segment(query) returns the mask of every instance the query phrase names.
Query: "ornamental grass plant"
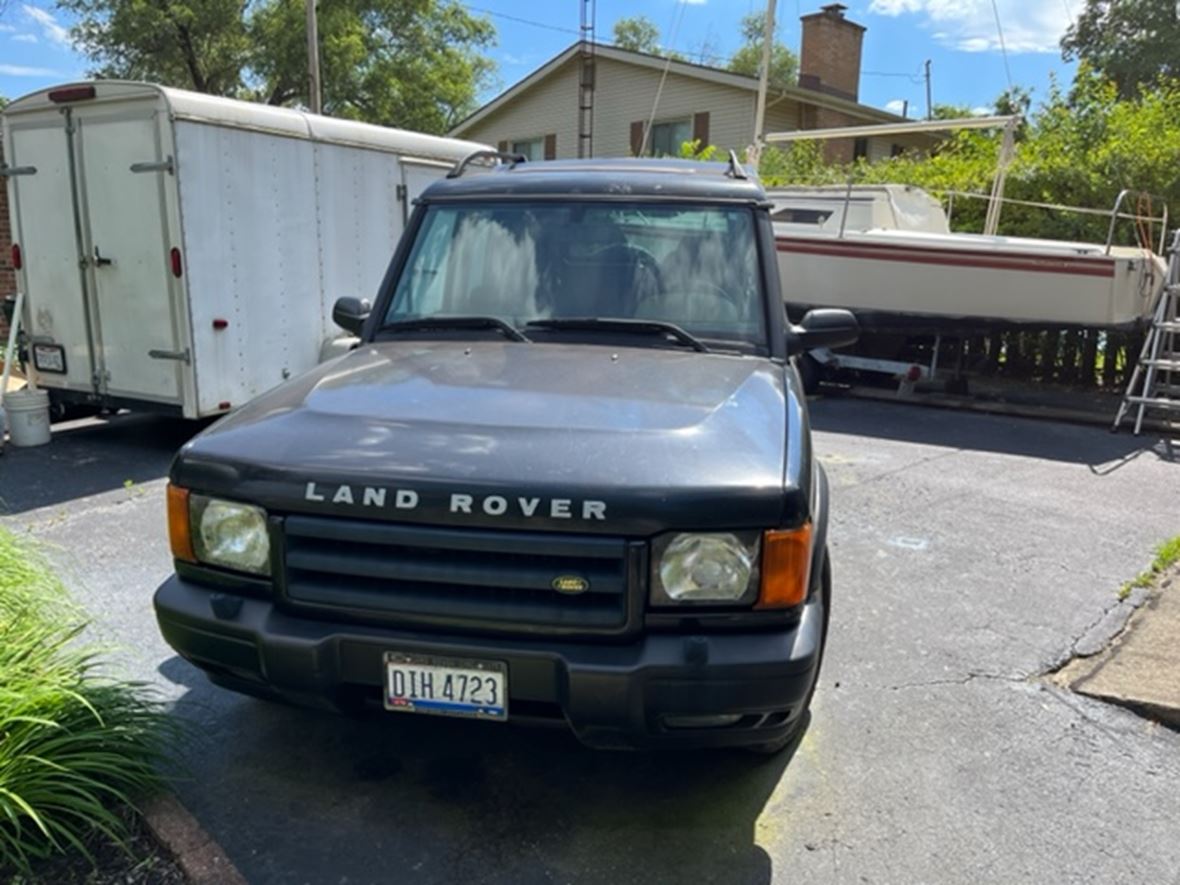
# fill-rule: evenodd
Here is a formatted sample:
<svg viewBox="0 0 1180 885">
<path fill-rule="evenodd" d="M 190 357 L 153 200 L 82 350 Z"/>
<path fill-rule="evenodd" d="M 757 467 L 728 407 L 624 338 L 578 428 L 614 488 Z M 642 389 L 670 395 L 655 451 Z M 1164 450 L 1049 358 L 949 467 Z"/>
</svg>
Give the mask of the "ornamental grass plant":
<svg viewBox="0 0 1180 885">
<path fill-rule="evenodd" d="M 101 651 L 84 641 L 85 617 L 69 599 L 60 581 L 30 544 L 0 528 L 0 882 L 17 873 L 28 873 L 33 864 L 66 853 L 88 858 L 97 839 L 122 844 L 128 833 L 129 807 L 164 786 L 163 774 L 179 735 L 177 727 L 146 684 L 120 681 L 104 672 Z"/>
</svg>

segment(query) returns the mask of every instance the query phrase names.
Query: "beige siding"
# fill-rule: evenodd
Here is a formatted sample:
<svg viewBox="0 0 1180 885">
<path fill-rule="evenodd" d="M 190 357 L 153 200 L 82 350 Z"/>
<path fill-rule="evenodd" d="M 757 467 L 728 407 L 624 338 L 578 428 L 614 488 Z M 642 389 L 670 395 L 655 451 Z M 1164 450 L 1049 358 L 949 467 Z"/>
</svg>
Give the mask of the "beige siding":
<svg viewBox="0 0 1180 885">
<path fill-rule="evenodd" d="M 664 84 L 654 118 L 655 122 L 691 118 L 694 113 L 709 112 L 709 142 L 722 149 L 743 149 L 752 141 L 755 93 L 669 73 Z M 627 156 L 631 154 L 630 129 L 632 122 L 647 120 L 651 114 L 661 76 L 660 72 L 607 60 L 599 60 L 595 102 L 594 153 L 600 156 Z"/>
<path fill-rule="evenodd" d="M 556 152 L 559 159 L 577 157 L 578 130 L 577 126 L 578 98 L 577 66 L 575 58 L 537 84 L 521 93 L 466 131 L 467 139 L 496 146 L 501 141 L 513 142 L 539 138 L 547 134 L 556 134 Z"/>
<path fill-rule="evenodd" d="M 464 138 L 494 145 L 500 142 L 530 139 L 554 132 L 557 136 L 557 158 L 577 157 L 578 84 L 576 59 L 569 61 L 542 82 L 526 90 L 463 133 Z M 599 58 L 597 66 L 593 151 L 595 156 L 630 156 L 630 124 L 648 120 L 659 85 L 661 72 Z M 654 120 L 690 119 L 696 113 L 709 112 L 709 142 L 722 149 L 743 150 L 752 140 L 755 93 L 669 73 L 665 81 Z"/>
</svg>

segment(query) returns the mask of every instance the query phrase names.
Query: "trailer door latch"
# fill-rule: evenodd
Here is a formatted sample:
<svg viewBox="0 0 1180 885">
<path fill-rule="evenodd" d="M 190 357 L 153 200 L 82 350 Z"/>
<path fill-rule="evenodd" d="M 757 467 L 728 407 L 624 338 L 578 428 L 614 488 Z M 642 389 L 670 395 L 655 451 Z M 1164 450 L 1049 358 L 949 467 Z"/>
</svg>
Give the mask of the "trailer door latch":
<svg viewBox="0 0 1180 885">
<path fill-rule="evenodd" d="M 157 359 L 181 361 L 187 364 L 191 362 L 190 350 L 186 348 L 184 351 L 171 351 L 155 349 L 149 350 L 148 355 L 150 358 Z"/>
<path fill-rule="evenodd" d="M 173 158 L 170 154 L 165 160 L 159 161 L 138 162 L 130 165 L 130 171 L 133 173 L 166 172 L 169 174 L 174 174 L 174 163 Z"/>
</svg>

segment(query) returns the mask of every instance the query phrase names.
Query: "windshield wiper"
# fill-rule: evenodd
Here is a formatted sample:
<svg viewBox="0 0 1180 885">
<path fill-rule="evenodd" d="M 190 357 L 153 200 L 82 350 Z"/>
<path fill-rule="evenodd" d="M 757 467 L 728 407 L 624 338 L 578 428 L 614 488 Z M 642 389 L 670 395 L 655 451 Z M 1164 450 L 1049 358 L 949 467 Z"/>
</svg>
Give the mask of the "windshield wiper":
<svg viewBox="0 0 1180 885">
<path fill-rule="evenodd" d="M 496 330 L 512 341 L 529 342 L 529 338 L 517 328 L 502 319 L 492 316 L 428 316 L 389 322 L 378 328 L 378 332 L 418 331 L 425 330 Z"/>
<path fill-rule="evenodd" d="M 700 340 L 675 324 L 656 320 L 611 318 L 577 317 L 558 317 L 531 321 L 526 324 L 526 328 L 565 330 L 615 332 L 645 334 L 657 334 L 665 338 L 670 338 L 698 352 L 709 352 L 709 348 Z"/>
</svg>

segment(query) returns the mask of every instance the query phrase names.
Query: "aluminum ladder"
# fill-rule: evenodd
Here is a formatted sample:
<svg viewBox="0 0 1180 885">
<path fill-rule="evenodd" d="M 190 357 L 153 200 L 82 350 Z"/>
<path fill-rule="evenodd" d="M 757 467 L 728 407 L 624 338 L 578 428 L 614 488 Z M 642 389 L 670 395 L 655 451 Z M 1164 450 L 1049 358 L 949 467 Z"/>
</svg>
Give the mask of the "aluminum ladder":
<svg viewBox="0 0 1180 885">
<path fill-rule="evenodd" d="M 1111 430 L 1117 431 L 1123 419 L 1134 405 L 1136 412 L 1134 434 L 1139 435 L 1146 410 L 1150 409 L 1180 412 L 1180 228 L 1173 232 L 1165 284 L 1160 293 L 1150 329 L 1131 377 Z"/>
</svg>

